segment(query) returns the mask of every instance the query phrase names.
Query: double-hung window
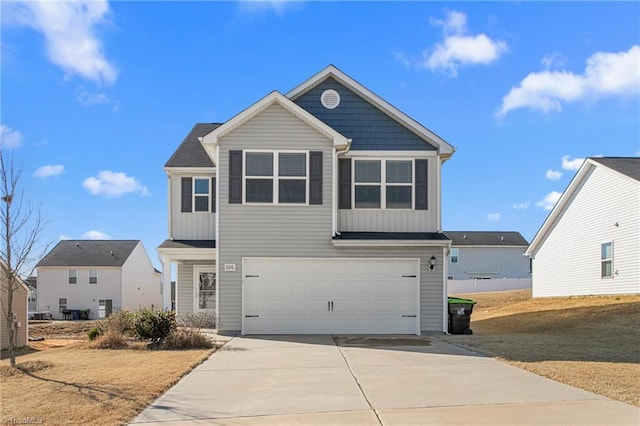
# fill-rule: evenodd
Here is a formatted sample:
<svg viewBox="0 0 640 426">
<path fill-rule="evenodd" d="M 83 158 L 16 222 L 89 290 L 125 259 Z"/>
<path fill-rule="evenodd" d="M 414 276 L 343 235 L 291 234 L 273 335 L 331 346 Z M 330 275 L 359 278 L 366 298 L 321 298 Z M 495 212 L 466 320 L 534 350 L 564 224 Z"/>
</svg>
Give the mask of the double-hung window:
<svg viewBox="0 0 640 426">
<path fill-rule="evenodd" d="M 59 298 L 59 313 L 64 313 L 62 312 L 67 310 L 68 303 L 67 305 L 67 298 Z"/>
<path fill-rule="evenodd" d="M 355 160 L 354 187 L 354 202 L 355 208 L 386 209 L 413 209 L 413 202 L 414 183 L 413 176 L 413 160 Z"/>
<path fill-rule="evenodd" d="M 209 178 L 193 178 L 193 184 L 194 188 L 193 193 L 193 204 L 195 212 L 210 212 L 210 183 L 211 183 Z"/>
<path fill-rule="evenodd" d="M 308 152 L 245 151 L 245 203 L 284 204 L 306 204 L 308 189 Z"/>
<path fill-rule="evenodd" d="M 612 242 L 609 242 L 601 244 L 601 278 L 609 278 L 613 277 L 613 247 Z"/>
<path fill-rule="evenodd" d="M 457 248 L 452 248 L 450 252 L 450 262 L 453 264 L 457 264 L 459 259 L 459 249 Z"/>
<path fill-rule="evenodd" d="M 68 283 L 71 284 L 77 284 L 77 270 L 75 269 L 69 269 L 68 272 Z"/>
<path fill-rule="evenodd" d="M 90 269 L 89 272 L 89 284 L 97 284 L 98 282 L 98 274 L 96 269 Z"/>
</svg>

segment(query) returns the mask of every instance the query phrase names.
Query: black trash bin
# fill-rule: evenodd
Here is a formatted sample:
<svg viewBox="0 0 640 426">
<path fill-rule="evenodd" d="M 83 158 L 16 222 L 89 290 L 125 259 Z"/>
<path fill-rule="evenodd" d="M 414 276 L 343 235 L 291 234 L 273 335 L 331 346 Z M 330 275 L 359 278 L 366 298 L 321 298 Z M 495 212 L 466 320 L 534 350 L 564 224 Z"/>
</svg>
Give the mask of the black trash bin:
<svg viewBox="0 0 640 426">
<path fill-rule="evenodd" d="M 80 310 L 71 310 L 71 319 L 75 321 L 79 320 L 80 318 Z"/>
<path fill-rule="evenodd" d="M 449 297 L 448 302 L 449 319 L 448 330 L 450 334 L 464 334 L 469 335 L 473 333 L 470 327 L 470 320 L 473 309 L 473 305 L 478 302 L 468 299 L 455 298 Z"/>
</svg>

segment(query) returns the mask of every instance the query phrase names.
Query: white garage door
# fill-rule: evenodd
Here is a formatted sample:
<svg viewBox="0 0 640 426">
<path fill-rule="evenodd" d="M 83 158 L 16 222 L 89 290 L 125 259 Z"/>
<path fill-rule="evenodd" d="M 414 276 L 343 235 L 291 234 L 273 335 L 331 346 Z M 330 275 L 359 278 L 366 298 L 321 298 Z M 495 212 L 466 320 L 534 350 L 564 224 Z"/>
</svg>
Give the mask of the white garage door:
<svg viewBox="0 0 640 426">
<path fill-rule="evenodd" d="M 419 259 L 326 259 L 245 258 L 243 265 L 243 334 L 419 334 Z"/>
</svg>

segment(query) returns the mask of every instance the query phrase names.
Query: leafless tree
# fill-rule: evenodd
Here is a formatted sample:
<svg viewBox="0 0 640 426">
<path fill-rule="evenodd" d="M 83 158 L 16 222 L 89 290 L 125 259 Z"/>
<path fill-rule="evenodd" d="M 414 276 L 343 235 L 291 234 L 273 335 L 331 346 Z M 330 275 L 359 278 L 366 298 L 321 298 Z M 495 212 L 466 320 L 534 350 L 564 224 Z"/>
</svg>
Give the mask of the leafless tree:
<svg viewBox="0 0 640 426">
<path fill-rule="evenodd" d="M 40 239 L 45 223 L 42 217 L 40 208 L 24 202 L 24 194 L 19 185 L 22 174 L 22 166 L 15 166 L 13 152 L 4 148 L 4 140 L 0 140 L 0 199 L 3 203 L 0 207 L 1 242 L 0 255 L 2 274 L 0 278 L 2 294 L 2 314 L 5 318 L 6 330 L 2 330 L 8 337 L 8 350 L 11 366 L 16 367 L 15 352 L 17 340 L 17 319 L 15 315 L 14 296 L 23 284 L 21 276 L 29 276 L 36 262 L 48 249 L 49 244 L 42 245 Z"/>
</svg>

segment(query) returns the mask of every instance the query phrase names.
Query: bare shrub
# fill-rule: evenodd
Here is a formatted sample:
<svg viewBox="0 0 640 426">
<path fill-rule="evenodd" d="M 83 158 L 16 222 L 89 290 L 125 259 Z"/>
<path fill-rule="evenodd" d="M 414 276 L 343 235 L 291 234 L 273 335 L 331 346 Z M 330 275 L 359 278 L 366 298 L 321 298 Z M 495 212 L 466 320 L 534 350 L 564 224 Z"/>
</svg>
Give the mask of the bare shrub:
<svg viewBox="0 0 640 426">
<path fill-rule="evenodd" d="M 94 349 L 122 349 L 128 347 L 128 339 L 123 333 L 119 333 L 111 330 L 107 330 L 104 334 L 98 337 L 91 341 L 87 345 L 88 347 Z"/>
<path fill-rule="evenodd" d="M 208 349 L 213 348 L 213 344 L 207 337 L 197 330 L 190 328 L 180 328 L 172 331 L 165 340 L 163 348 L 172 350 L 181 349 Z"/>
<path fill-rule="evenodd" d="M 196 313 L 189 313 L 180 315 L 178 321 L 179 326 L 184 327 L 198 329 L 215 329 L 217 325 L 216 317 L 213 313 L 205 312 L 200 312 Z"/>
</svg>

